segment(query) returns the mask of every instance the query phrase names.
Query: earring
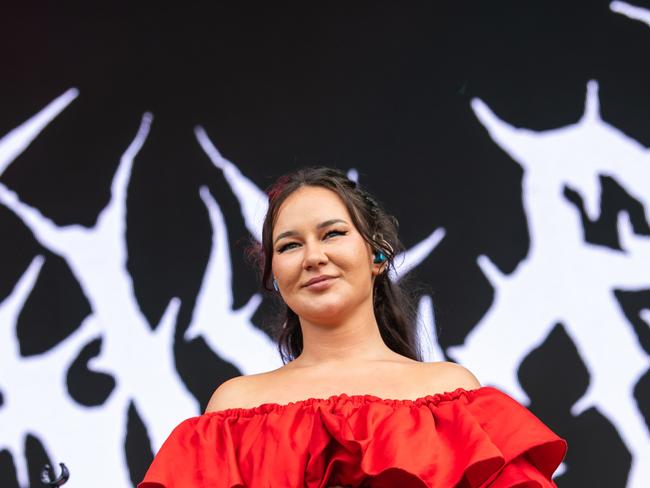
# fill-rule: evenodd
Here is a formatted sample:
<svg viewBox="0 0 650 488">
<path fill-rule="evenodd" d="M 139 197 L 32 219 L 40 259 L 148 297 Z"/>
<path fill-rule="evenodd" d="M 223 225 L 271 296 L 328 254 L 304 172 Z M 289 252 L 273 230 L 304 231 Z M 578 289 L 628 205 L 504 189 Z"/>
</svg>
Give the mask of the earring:
<svg viewBox="0 0 650 488">
<path fill-rule="evenodd" d="M 376 251 L 374 254 L 375 257 L 374 258 L 373 262 L 376 264 L 380 264 L 386 261 L 387 259 L 385 255 L 380 251 Z"/>
<path fill-rule="evenodd" d="M 278 281 L 274 278 L 273 277 L 272 283 L 273 287 L 276 292 L 279 292 L 279 288 L 277 282 Z"/>
</svg>

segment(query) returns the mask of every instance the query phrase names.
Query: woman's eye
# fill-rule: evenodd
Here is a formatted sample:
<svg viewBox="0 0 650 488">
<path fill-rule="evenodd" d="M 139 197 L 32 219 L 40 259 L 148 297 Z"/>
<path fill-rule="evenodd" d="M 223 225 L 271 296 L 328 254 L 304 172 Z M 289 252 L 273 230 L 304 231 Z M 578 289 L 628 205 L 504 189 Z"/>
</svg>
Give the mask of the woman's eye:
<svg viewBox="0 0 650 488">
<path fill-rule="evenodd" d="M 328 231 L 325 235 L 325 237 L 327 237 L 332 234 L 337 235 L 345 235 L 346 233 L 347 232 L 336 230 L 330 230 L 332 231 Z"/>
<path fill-rule="evenodd" d="M 299 244 L 295 242 L 292 242 L 285 244 L 278 248 L 277 252 L 282 253 L 286 251 L 287 250 L 292 249 L 292 246 L 298 246 Z M 346 235 L 347 231 L 332 230 L 325 233 L 324 237 L 326 238 L 330 236 L 341 235 Z"/>
<path fill-rule="evenodd" d="M 286 250 L 290 249 L 289 245 L 290 246 L 297 245 L 296 243 L 288 243 L 278 248 L 278 252 L 281 253 L 285 251 Z"/>
</svg>

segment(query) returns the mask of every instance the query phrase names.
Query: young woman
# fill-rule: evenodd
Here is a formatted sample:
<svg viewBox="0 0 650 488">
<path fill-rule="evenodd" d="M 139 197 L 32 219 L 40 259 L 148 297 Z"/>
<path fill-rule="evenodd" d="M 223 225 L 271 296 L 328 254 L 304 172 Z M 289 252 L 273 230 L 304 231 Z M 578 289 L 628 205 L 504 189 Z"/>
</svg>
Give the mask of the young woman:
<svg viewBox="0 0 650 488">
<path fill-rule="evenodd" d="M 567 444 L 523 406 L 496 388 L 481 385 L 472 372 L 452 362 L 423 363 L 419 357 L 412 304 L 405 293 L 387 274 L 397 253 L 403 249 L 397 236 L 397 221 L 385 212 L 368 193 L 337 170 L 319 167 L 302 169 L 279 179 L 269 191 L 269 207 L 263 226 L 262 244 L 255 250 L 264 288 L 281 299 L 282 313 L 276 336 L 284 366 L 269 372 L 230 379 L 216 389 L 204 414 L 184 421 L 176 427 L 158 453 L 139 488 L 221 487 L 277 488 L 296 487 L 323 488 L 336 486 L 421 488 L 482 487 L 504 488 L 514 486 L 555 487 L 551 477 L 566 454 Z"/>
</svg>

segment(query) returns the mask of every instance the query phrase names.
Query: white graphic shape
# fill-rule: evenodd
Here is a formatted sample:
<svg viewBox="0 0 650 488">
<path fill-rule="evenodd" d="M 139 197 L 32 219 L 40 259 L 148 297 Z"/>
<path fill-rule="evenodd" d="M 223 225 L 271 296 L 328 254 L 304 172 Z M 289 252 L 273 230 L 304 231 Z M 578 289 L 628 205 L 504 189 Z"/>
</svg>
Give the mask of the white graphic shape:
<svg viewBox="0 0 650 488">
<path fill-rule="evenodd" d="M 64 461 L 71 471 L 70 487 L 97 486 L 97 469 L 86 469 L 94 460 L 92 456 L 100 454 L 102 466 L 114 467 L 102 473 L 102 486 L 128 486 L 130 482 L 127 471 L 119 468 L 125 464 L 123 445 L 124 441 L 125 420 L 123 408 L 115 396 L 100 408 L 87 408 L 70 400 L 66 385 L 66 371 L 81 349 L 89 342 L 99 337 L 100 329 L 92 316 L 87 317 L 75 332 L 47 352 L 29 357 L 21 357 L 15 327 L 18 316 L 39 275 L 44 258 L 37 256 L 11 292 L 0 307 L 0 388 L 3 392 L 5 401 L 0 410 L 0 450 L 7 449 L 12 455 L 16 469 L 17 479 L 21 487 L 29 487 L 28 471 L 24 448 L 27 434 L 37 435 L 49 457 L 55 462 Z"/>
<path fill-rule="evenodd" d="M 398 281 L 410 271 L 415 268 L 427 258 L 438 245 L 444 237 L 446 232 L 444 228 L 438 228 L 427 237 L 408 250 L 395 256 L 394 261 L 394 268 L 389 269 L 389 278 L 394 281 Z"/>
<path fill-rule="evenodd" d="M 232 163 L 223 157 L 219 151 L 209 138 L 203 128 L 199 126 L 195 129 L 195 134 L 199 143 L 214 165 L 221 170 L 239 202 L 246 227 L 251 234 L 258 242 L 262 242 L 262 228 L 263 220 L 268 208 L 268 202 L 266 194 L 255 185 L 255 183 L 243 175 L 241 171 Z"/>
<path fill-rule="evenodd" d="M 631 19 L 640 21 L 650 26 L 650 10 L 642 7 L 632 5 L 626 2 L 618 1 L 614 1 L 610 3 L 610 8 L 613 12 L 621 14 Z"/>
<path fill-rule="evenodd" d="M 171 430 L 182 419 L 199 413 L 199 404 L 184 385 L 175 367 L 173 352 L 175 324 L 180 302 L 175 298 L 171 300 L 156 330 L 152 331 L 137 303 L 131 278 L 126 267 L 128 257 L 125 239 L 126 227 L 126 193 L 134 159 L 147 137 L 152 117 L 146 113 L 135 138 L 122 157 L 111 186 L 111 202 L 100 212 L 96 224 L 90 229 L 77 225 L 59 227 L 35 209 L 21 202 L 16 194 L 0 183 L 0 201 L 14 212 L 32 231 L 36 240 L 44 247 L 64 258 L 81 287 L 91 306 L 94 320 L 100 325 L 102 341 L 102 353 L 88 365 L 108 372 L 116 379 L 117 385 L 107 403 L 94 409 L 81 409 L 74 415 L 67 415 L 77 405 L 70 399 L 64 398 L 61 404 L 54 403 L 48 407 L 49 414 L 65 425 L 83 425 L 82 414 L 114 408 L 117 415 L 105 421 L 95 421 L 96 440 L 89 439 L 75 446 L 76 451 L 81 444 L 88 450 L 95 448 L 106 459 L 110 458 L 108 451 L 119 453 L 121 480 L 118 484 L 107 481 L 106 486 L 124 486 L 128 478 L 123 447 L 126 417 L 129 404 L 133 402 L 148 431 L 154 451 L 158 449 Z M 119 433 L 113 441 L 103 445 L 103 433 L 110 430 Z M 96 479 L 76 486 L 99 486 Z M 65 368 L 58 368 L 58 374 L 65 374 Z M 57 448 L 53 455 L 62 456 Z M 93 473 L 93 469 L 87 469 L 88 476 Z M 38 435 L 48 432 L 45 427 Z"/>
<path fill-rule="evenodd" d="M 78 95 L 79 91 L 75 88 L 71 88 L 51 102 L 38 113 L 0 139 L 0 175 L 31 143 L 53 119 L 57 117 Z"/>
<path fill-rule="evenodd" d="M 423 295 L 420 299 L 418 304 L 417 325 L 417 334 L 419 346 L 423 362 L 429 362 L 444 361 L 445 357 L 442 349 L 439 344 L 437 333 L 433 303 L 432 298 L 428 295 Z"/>
<path fill-rule="evenodd" d="M 233 304 L 232 287 L 232 271 L 227 230 L 224 217 L 218 205 L 206 187 L 202 187 L 199 192 L 208 211 L 212 228 L 212 241 L 211 254 L 206 267 L 203 280 L 196 302 L 190 325 L 185 334 L 186 341 L 201 335 L 219 356 L 235 365 L 244 374 L 255 374 L 275 369 L 281 366 L 282 362 L 276 344 L 261 330 L 254 325 L 251 320 L 262 299 L 260 294 L 253 295 L 245 306 L 235 312 L 232 308 Z"/>
<path fill-rule="evenodd" d="M 579 192 L 591 219 L 599 216 L 601 190 L 598 177 L 603 174 L 612 177 L 643 205 L 647 213 L 650 208 L 650 152 L 618 130 L 602 121 L 599 114 L 597 84 L 591 80 L 588 85 L 585 114 L 575 125 L 541 132 L 515 128 L 499 118 L 479 98 L 472 101 L 473 110 L 494 141 L 524 169 L 522 192 L 531 241 L 528 255 L 509 276 L 502 274 L 486 256 L 479 256 L 477 262 L 495 289 L 494 303 L 468 336 L 464 344 L 447 349 L 450 356 L 470 369 L 480 372 L 482 383 L 498 385 L 523 404 L 529 404 L 530 400 L 517 381 L 516 370 L 529 352 L 541 344 L 555 325 L 561 323 L 570 335 L 589 371 L 591 380 L 585 394 L 572 408 L 572 414 L 577 415 L 594 406 L 613 423 L 634 457 L 629 487 L 640 488 L 650 479 L 650 465 L 640 461 L 650 458 L 650 437 L 633 395 L 633 388 L 650 365 L 650 361 L 614 296 L 614 290 L 638 290 L 650 288 L 650 238 L 634 234 L 627 213 L 619 214 L 618 229 L 624 252 L 592 244 L 584 240 L 581 218 L 575 206 L 564 197 L 563 192 L 567 187 Z"/>
</svg>

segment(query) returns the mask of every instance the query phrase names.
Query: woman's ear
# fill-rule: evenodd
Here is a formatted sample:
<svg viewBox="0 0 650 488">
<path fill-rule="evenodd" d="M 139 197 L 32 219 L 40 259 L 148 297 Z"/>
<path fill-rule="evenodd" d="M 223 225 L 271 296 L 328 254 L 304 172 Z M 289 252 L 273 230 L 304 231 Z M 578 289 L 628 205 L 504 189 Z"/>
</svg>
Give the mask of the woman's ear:
<svg viewBox="0 0 650 488">
<path fill-rule="evenodd" d="M 382 251 L 378 250 L 373 252 L 373 273 L 375 276 L 380 274 L 385 271 L 385 265 L 387 261 L 386 257 Z"/>
</svg>

